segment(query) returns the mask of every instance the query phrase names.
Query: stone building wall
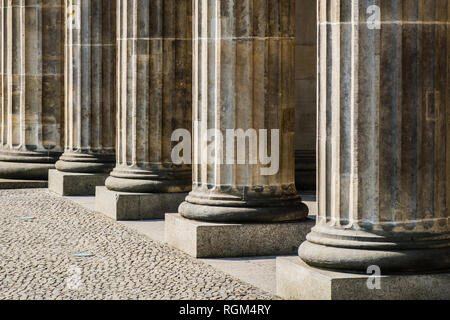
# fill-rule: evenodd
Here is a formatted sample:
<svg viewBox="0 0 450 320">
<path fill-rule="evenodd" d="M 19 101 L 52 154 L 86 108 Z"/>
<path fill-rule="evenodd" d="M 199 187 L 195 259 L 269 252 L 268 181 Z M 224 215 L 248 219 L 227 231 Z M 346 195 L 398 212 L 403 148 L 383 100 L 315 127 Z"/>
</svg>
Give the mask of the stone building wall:
<svg viewBox="0 0 450 320">
<path fill-rule="evenodd" d="M 310 191 L 315 190 L 315 161 L 316 139 L 316 82 L 317 52 L 316 0 L 296 0 L 296 19 L 295 64 L 295 83 L 296 105 L 296 137 L 295 141 L 296 157 L 296 184 L 298 189 Z"/>
</svg>

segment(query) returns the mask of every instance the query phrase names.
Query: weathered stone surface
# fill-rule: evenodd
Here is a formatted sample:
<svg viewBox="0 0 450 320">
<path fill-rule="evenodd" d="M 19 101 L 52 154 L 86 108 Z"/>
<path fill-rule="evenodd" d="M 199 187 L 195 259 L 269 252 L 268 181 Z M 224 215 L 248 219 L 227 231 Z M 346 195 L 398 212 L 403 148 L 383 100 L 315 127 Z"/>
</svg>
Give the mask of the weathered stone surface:
<svg viewBox="0 0 450 320">
<path fill-rule="evenodd" d="M 165 218 L 166 238 L 166 242 L 171 246 L 179 249 L 195 257 L 202 258 L 231 257 L 267 256 L 276 255 L 287 255 L 296 253 L 299 244 L 305 240 L 306 235 L 314 225 L 314 220 L 308 219 L 301 221 L 277 223 L 263 223 L 259 224 L 247 223 L 242 224 L 222 223 L 213 223 L 197 221 L 184 218 L 178 214 L 166 214 Z"/>
<path fill-rule="evenodd" d="M 97 187 L 96 190 L 95 207 L 96 211 L 106 215 L 115 220 L 142 220 L 163 219 L 166 212 L 173 212 L 177 210 L 179 205 L 183 202 L 187 194 L 188 193 L 132 193 L 118 192 L 109 190 L 105 187 Z"/>
<path fill-rule="evenodd" d="M 149 192 L 186 192 L 191 190 L 191 168 L 189 164 L 175 165 L 171 158 L 173 144 L 171 138 L 174 131 L 178 129 L 186 129 L 189 133 L 192 126 L 191 119 L 192 55 L 191 0 L 141 1 L 138 5 L 132 0 L 119 0 L 118 5 L 118 56 L 119 62 L 118 91 L 119 95 L 117 165 L 105 183 L 108 188 L 115 191 L 144 193 Z"/>
<path fill-rule="evenodd" d="M 116 1 L 90 0 L 66 0 L 65 65 L 66 78 L 65 85 L 65 151 L 56 165 L 58 171 L 80 173 L 103 173 L 111 171 L 115 164 L 116 104 L 117 97 L 116 72 L 117 67 L 116 54 Z"/>
<path fill-rule="evenodd" d="M 310 267 L 298 257 L 282 257 L 277 259 L 277 295 L 283 299 L 304 300 L 450 300 L 450 271 L 446 273 L 425 274 L 383 275 L 376 279 L 380 281 L 379 289 L 369 289 L 368 282 L 373 287 L 375 278 L 369 278 L 369 275 L 332 271 Z"/>
<path fill-rule="evenodd" d="M 44 180 L 27 180 L 5 179 L 0 179 L 0 189 L 4 190 L 9 189 L 24 189 L 43 188 L 47 188 L 48 184 L 48 182 Z"/>
<path fill-rule="evenodd" d="M 49 175 L 48 186 L 49 190 L 59 195 L 64 196 L 82 196 L 95 195 L 95 188 L 98 186 L 104 186 L 105 180 L 110 175 L 95 173 L 97 174 L 62 172 L 54 169 L 49 171 Z"/>
<path fill-rule="evenodd" d="M 47 180 L 48 169 L 54 168 L 54 163 L 63 150 L 63 131 L 64 119 L 63 115 L 64 101 L 64 39 L 63 0 L 46 1 L 38 0 L 30 3 L 23 1 L 2 1 L 0 8 L 0 32 L 1 36 L 0 47 L 0 85 L 1 89 L 0 98 L 0 177 L 5 178 L 35 180 Z"/>
<path fill-rule="evenodd" d="M 198 128 L 194 128 L 193 165 L 193 190 L 179 209 L 179 213 L 186 218 L 214 222 L 274 222 L 298 220 L 307 216 L 307 208 L 297 194 L 294 178 L 294 124 L 295 120 L 294 81 L 294 50 L 295 0 L 259 2 L 233 1 L 217 1 L 199 0 L 194 7 L 193 90 L 193 116 Z M 244 153 L 248 154 L 255 144 L 263 138 L 259 130 L 279 130 L 279 142 L 274 144 L 280 156 L 278 170 L 267 175 L 260 173 L 269 167 L 254 159 L 240 157 Z M 226 140 L 227 130 L 256 130 L 255 137 L 248 133 L 248 138 Z M 214 155 L 205 162 L 202 155 L 208 152 L 211 145 L 215 145 Z M 215 129 L 217 133 L 209 144 L 206 138 L 210 129 Z M 235 150 L 229 159 L 227 150 Z M 274 142 L 268 137 L 268 145 Z M 245 139 L 250 141 L 245 147 Z"/>
<path fill-rule="evenodd" d="M 450 69 L 447 45 L 450 39 L 447 31 L 450 20 L 449 3 L 429 0 L 423 2 L 381 1 L 381 24 L 379 29 L 366 20 L 365 15 L 353 16 L 354 6 L 340 6 L 338 2 L 321 0 L 319 6 L 319 84 L 319 160 L 318 223 L 300 249 L 300 257 L 311 266 L 349 270 L 366 270 L 369 265 L 377 265 L 385 272 L 395 272 L 450 269 L 450 166 L 450 124 L 449 120 L 450 108 L 450 79 L 445 71 Z M 362 1 L 355 4 L 360 12 L 367 12 L 366 2 Z"/>
</svg>

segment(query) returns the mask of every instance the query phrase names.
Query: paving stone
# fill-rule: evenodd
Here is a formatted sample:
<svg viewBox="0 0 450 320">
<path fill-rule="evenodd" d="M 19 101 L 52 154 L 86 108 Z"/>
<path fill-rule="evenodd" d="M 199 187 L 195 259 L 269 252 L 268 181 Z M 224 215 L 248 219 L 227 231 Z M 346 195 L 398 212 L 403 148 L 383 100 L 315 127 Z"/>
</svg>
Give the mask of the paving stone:
<svg viewBox="0 0 450 320">
<path fill-rule="evenodd" d="M 44 189 L 38 190 L 26 189 L 22 190 L 0 190 L 0 271 L 0 299 L 80 299 L 201 299 L 271 299 L 271 295 L 218 271 L 212 267 L 185 254 L 148 238 L 97 213 L 87 210 L 71 201 L 57 196 Z M 77 252 L 91 252 L 96 255 L 90 257 L 74 257 L 70 255 Z M 20 221 L 18 217 L 36 215 L 37 219 L 30 221 Z"/>
</svg>

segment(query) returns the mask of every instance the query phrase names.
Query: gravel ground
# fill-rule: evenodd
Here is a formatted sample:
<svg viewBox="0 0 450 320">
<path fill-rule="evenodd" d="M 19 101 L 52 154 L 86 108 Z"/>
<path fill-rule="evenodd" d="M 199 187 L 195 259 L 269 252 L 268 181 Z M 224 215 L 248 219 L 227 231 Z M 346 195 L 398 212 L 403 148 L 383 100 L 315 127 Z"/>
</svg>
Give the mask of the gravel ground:
<svg viewBox="0 0 450 320">
<path fill-rule="evenodd" d="M 176 250 L 160 244 L 101 215 L 87 210 L 78 205 L 54 195 L 43 189 L 31 190 L 0 190 L 0 299 L 208 299 L 268 299 L 272 298 L 269 294 L 233 278 L 207 265 Z"/>
</svg>

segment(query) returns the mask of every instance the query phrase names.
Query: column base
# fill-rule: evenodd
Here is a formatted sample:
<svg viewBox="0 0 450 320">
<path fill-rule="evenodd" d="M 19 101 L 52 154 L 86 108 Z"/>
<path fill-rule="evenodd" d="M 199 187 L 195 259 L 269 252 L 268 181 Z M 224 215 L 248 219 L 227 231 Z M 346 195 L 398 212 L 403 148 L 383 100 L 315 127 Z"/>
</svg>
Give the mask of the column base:
<svg viewBox="0 0 450 320">
<path fill-rule="evenodd" d="M 48 182 L 44 180 L 25 180 L 5 179 L 0 179 L 0 190 L 13 189 L 26 189 L 43 188 L 47 188 L 48 184 Z"/>
<path fill-rule="evenodd" d="M 21 180 L 48 180 L 48 171 L 55 168 L 55 165 L 51 163 L 33 163 L 11 162 L 6 162 L 0 161 L 0 178 L 8 179 Z"/>
<path fill-rule="evenodd" d="M 239 257 L 283 255 L 296 254 L 299 245 L 305 240 L 307 234 L 314 225 L 314 220 L 309 218 L 303 221 L 278 223 L 244 223 L 240 224 L 228 223 L 214 223 L 197 221 L 184 218 L 179 214 L 166 214 L 165 231 L 166 237 L 166 241 L 169 245 L 187 253 L 193 257 L 200 258 Z"/>
<path fill-rule="evenodd" d="M 365 272 L 368 266 L 375 265 L 381 268 L 384 273 L 408 273 L 436 272 L 442 270 L 450 270 L 450 236 L 449 232 L 435 233 L 413 232 L 395 232 L 340 229 L 322 225 L 318 225 L 313 228 L 306 241 L 299 247 L 299 257 L 309 265 L 318 268 L 358 272 Z M 407 228 L 399 222 L 396 227 L 400 229 Z M 425 228 L 417 223 L 415 229 Z"/>
<path fill-rule="evenodd" d="M 359 273 L 346 273 L 315 268 L 308 265 L 298 257 L 282 257 L 277 259 L 277 268 L 276 272 L 277 282 L 277 295 L 282 298 L 296 300 L 415 300 L 423 300 L 450 299 L 450 270 L 446 273 L 387 275 L 380 275 L 380 289 L 369 289 L 368 283 L 373 284 L 375 278 L 371 275 Z"/>
<path fill-rule="evenodd" d="M 183 193 L 191 191 L 192 187 L 192 181 L 191 177 L 192 173 L 192 169 L 168 169 L 158 167 L 154 169 L 147 169 L 126 167 L 122 166 L 117 166 L 111 173 L 105 184 L 108 189 L 121 192 L 136 193 Z"/>
<path fill-rule="evenodd" d="M 28 151 L 6 150 L 0 150 L 0 178 L 18 180 L 48 180 L 48 171 L 55 168 L 55 163 L 60 154 L 57 152 L 38 152 Z"/>
<path fill-rule="evenodd" d="M 132 220 L 149 220 L 164 219 L 165 212 L 173 212 L 177 211 L 179 205 L 183 202 L 188 193 L 130 193 L 113 191 L 109 190 L 105 187 L 96 187 L 95 210 L 117 221 Z"/>
<path fill-rule="evenodd" d="M 115 165 L 115 156 L 112 154 L 104 154 L 106 155 L 98 154 L 81 153 L 77 153 L 65 152 L 55 164 L 56 169 L 62 172 L 83 173 L 110 173 L 113 169 Z"/>
<path fill-rule="evenodd" d="M 81 173 L 74 173 L 62 172 L 54 169 L 49 171 L 49 177 L 48 186 L 49 190 L 59 195 L 64 196 L 88 196 L 95 195 L 95 188 L 98 186 L 103 186 L 105 183 L 105 181 L 109 175 L 100 173 L 93 174 Z"/>
</svg>

